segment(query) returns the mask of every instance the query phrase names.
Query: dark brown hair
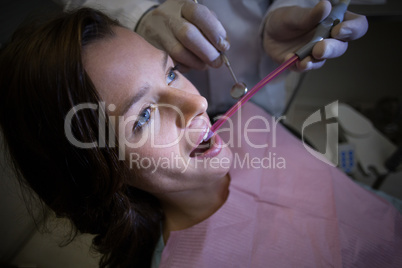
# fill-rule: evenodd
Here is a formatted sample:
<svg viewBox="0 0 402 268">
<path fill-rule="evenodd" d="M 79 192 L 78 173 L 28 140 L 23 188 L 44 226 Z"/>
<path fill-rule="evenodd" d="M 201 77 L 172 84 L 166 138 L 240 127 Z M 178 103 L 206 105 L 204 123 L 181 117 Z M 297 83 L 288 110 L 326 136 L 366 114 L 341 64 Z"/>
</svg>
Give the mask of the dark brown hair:
<svg viewBox="0 0 402 268">
<path fill-rule="evenodd" d="M 44 203 L 48 206 L 59 216 L 69 218 L 79 232 L 94 234 L 93 247 L 103 255 L 100 262 L 100 267 L 150 267 L 153 250 L 160 235 L 160 225 L 163 215 L 158 200 L 149 194 L 125 184 L 129 172 L 125 162 L 119 161 L 117 147 L 99 146 L 88 149 L 81 149 L 71 144 L 65 135 L 64 122 L 67 113 L 75 106 L 82 103 L 90 103 L 99 104 L 101 100 L 82 63 L 82 50 L 88 44 L 104 38 L 113 38 L 113 27 L 120 25 L 98 11 L 85 8 L 66 14 L 35 27 L 25 28 L 16 32 L 10 44 L 2 51 L 0 61 L 0 122 L 11 158 L 18 172 Z M 76 139 L 85 142 L 99 142 L 99 112 L 92 109 L 85 109 L 75 114 L 71 128 Z M 107 118 L 100 118 L 105 121 L 107 130 Z"/>
</svg>

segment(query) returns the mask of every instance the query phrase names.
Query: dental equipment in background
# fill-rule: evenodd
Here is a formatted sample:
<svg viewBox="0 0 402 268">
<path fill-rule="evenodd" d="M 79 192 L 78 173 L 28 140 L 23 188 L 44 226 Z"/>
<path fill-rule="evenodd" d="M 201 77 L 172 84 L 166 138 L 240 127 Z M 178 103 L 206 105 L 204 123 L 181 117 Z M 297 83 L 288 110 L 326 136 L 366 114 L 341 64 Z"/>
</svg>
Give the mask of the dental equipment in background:
<svg viewBox="0 0 402 268">
<path fill-rule="evenodd" d="M 228 58 L 227 57 L 224 52 L 220 52 L 222 58 L 224 63 L 227 67 L 229 70 L 232 77 L 235 82 L 235 83 L 232 87 L 230 93 L 233 99 L 238 99 L 245 95 L 248 91 L 248 89 L 245 83 L 241 82 L 238 81 L 236 75 L 235 75 Z M 193 0 L 194 3 L 198 4 L 198 2 L 197 0 Z"/>
<path fill-rule="evenodd" d="M 208 134 L 204 140 L 205 141 L 209 140 L 222 125 L 225 122 L 245 103 L 264 86 L 280 74 L 298 61 L 299 61 L 311 54 L 314 45 L 325 38 L 329 37 L 332 27 L 343 21 L 345 13 L 350 2 L 350 0 L 341 0 L 338 4 L 333 7 L 330 13 L 327 18 L 322 21 L 317 27 L 314 35 L 310 42 L 295 52 L 295 55 L 283 63 L 259 82 L 247 93 L 223 115 L 212 125 Z"/>
</svg>

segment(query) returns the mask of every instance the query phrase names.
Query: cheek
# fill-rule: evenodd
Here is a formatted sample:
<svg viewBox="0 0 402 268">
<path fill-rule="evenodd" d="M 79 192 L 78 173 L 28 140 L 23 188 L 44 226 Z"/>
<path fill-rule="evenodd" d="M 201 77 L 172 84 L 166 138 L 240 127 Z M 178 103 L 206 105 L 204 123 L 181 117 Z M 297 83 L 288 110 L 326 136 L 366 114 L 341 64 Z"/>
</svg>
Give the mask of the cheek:
<svg viewBox="0 0 402 268">
<path fill-rule="evenodd" d="M 169 168 L 172 162 L 180 156 L 179 151 L 179 144 L 167 145 L 162 142 L 159 142 L 150 140 L 150 141 L 138 148 L 128 148 L 126 151 L 126 157 L 127 163 L 130 168 L 135 170 L 143 177 L 149 177 L 150 175 L 154 175 L 158 173 L 160 167 L 164 167 Z"/>
<path fill-rule="evenodd" d="M 160 146 L 156 148 L 174 150 L 178 147 L 180 143 L 183 138 L 185 130 L 178 126 L 185 123 L 184 118 L 179 109 L 173 105 L 165 104 L 160 107 L 158 117 L 155 123 L 152 134 L 152 138 L 153 144 L 158 146 Z"/>
<path fill-rule="evenodd" d="M 162 155 L 152 155 L 153 150 L 146 148 L 141 148 L 139 149 L 131 149 L 126 152 L 126 163 L 129 168 L 132 172 L 133 176 L 132 177 L 131 184 L 136 187 L 143 189 L 145 187 L 139 187 L 142 185 L 146 185 L 152 183 L 147 180 L 154 179 L 158 172 L 158 167 L 159 163 L 163 157 Z"/>
<path fill-rule="evenodd" d="M 119 139 L 120 147 L 124 148 L 126 159 L 134 159 L 136 161 L 141 158 L 148 159 L 156 159 L 151 161 L 158 161 L 157 159 L 163 157 L 165 158 L 172 153 L 177 154 L 180 150 L 180 145 L 183 135 L 181 130 L 177 128 L 172 118 L 168 116 L 161 116 L 157 112 L 151 123 L 146 126 L 141 133 L 131 134 L 131 130 L 128 126 L 125 130 L 123 139 Z M 146 160 L 141 160 L 145 163 Z"/>
<path fill-rule="evenodd" d="M 141 150 L 131 151 L 126 162 L 133 175 L 129 181 L 129 184 L 133 186 L 148 192 L 157 192 L 164 189 L 166 182 L 177 179 L 177 176 L 183 169 L 177 170 L 182 166 L 181 161 L 177 161 L 177 155 L 172 150 L 158 149 L 150 150 Z"/>
</svg>

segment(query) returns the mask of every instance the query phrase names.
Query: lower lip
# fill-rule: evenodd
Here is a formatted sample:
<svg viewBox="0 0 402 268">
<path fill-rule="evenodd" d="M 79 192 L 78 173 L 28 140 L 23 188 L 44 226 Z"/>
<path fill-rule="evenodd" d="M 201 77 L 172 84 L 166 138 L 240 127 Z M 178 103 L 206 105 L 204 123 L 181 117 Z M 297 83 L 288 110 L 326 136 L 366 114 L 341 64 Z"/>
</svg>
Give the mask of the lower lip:
<svg viewBox="0 0 402 268">
<path fill-rule="evenodd" d="M 222 148 L 222 143 L 223 145 L 222 139 L 218 136 L 220 135 L 214 135 L 211 139 L 212 146 L 208 150 L 201 154 L 194 156 L 197 158 L 211 158 L 216 156 L 221 152 Z"/>
</svg>

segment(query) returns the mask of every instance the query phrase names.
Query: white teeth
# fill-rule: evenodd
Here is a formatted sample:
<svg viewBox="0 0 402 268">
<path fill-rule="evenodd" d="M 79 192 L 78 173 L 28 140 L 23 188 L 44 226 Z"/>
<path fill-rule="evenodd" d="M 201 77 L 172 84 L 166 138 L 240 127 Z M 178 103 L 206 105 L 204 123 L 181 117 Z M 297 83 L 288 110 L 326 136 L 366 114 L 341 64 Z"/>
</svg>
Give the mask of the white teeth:
<svg viewBox="0 0 402 268">
<path fill-rule="evenodd" d="M 203 142 L 204 141 L 208 138 L 208 135 L 210 130 L 208 127 L 208 130 L 205 134 L 203 138 Z"/>
</svg>

